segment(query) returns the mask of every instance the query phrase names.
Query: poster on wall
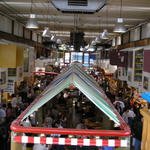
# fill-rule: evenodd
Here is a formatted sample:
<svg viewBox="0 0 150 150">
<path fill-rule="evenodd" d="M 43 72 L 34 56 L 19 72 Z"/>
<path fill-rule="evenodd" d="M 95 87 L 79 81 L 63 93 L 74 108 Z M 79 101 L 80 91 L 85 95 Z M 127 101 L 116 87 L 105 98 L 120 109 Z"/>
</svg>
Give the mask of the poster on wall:
<svg viewBox="0 0 150 150">
<path fill-rule="evenodd" d="M 148 90 L 149 83 L 148 85 L 149 81 L 148 77 L 145 77 L 144 75 L 143 84 L 143 88 L 146 90 Z"/>
<path fill-rule="evenodd" d="M 7 88 L 3 91 L 5 92 L 13 94 L 15 90 L 15 81 L 13 80 L 8 80 L 7 84 Z"/>
<path fill-rule="evenodd" d="M 5 84 L 6 82 L 6 72 L 1 72 L 1 85 Z"/>
</svg>

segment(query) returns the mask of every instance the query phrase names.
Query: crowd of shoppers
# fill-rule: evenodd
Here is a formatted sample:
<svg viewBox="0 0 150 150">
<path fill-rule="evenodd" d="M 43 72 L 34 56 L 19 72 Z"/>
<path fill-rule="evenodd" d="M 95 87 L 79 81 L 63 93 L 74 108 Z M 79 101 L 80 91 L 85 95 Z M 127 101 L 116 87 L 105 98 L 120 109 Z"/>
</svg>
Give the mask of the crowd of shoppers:
<svg viewBox="0 0 150 150">
<path fill-rule="evenodd" d="M 46 109 L 46 114 L 43 119 L 44 120 L 42 126 L 45 127 L 52 128 L 50 127 L 57 128 L 66 128 L 87 129 L 92 129 L 86 124 L 85 120 L 88 118 L 96 119 L 91 116 L 96 116 L 95 111 L 94 113 L 95 107 L 93 106 L 91 107 L 86 98 L 81 92 L 77 90 L 73 97 L 76 97 L 77 100 L 73 103 L 70 103 L 73 99 L 70 92 L 66 90 L 56 96 L 54 99 L 58 103 L 54 103 L 55 105 L 48 106 L 49 109 Z M 3 150 L 10 150 L 10 125 L 13 120 L 23 111 L 24 111 L 40 92 L 45 89 L 45 88 L 52 80 L 54 76 L 47 75 L 45 76 L 36 76 L 33 86 L 28 85 L 28 83 L 24 81 L 20 83 L 19 87 L 17 88 L 16 93 L 11 95 L 11 102 L 2 104 L 0 106 L 0 148 Z M 134 146 L 134 150 L 140 150 L 141 141 L 142 133 L 142 117 L 138 108 L 131 102 L 129 97 L 128 97 L 120 90 L 116 96 L 112 95 L 109 91 L 109 85 L 108 80 L 101 76 L 99 70 L 95 70 L 89 72 L 97 81 L 106 93 L 106 94 L 110 99 L 126 123 L 130 126 L 132 133 L 132 145 Z M 74 150 L 72 149 L 78 150 L 83 149 L 87 150 L 92 147 L 79 147 L 81 146 L 73 147 L 69 147 L 53 145 L 36 144 L 30 146 L 35 150 L 64 150 L 69 149 Z M 74 104 L 76 112 L 81 115 L 75 125 L 71 125 L 72 109 L 72 105 L 70 108 L 70 104 Z M 37 125 L 34 119 L 32 121 L 30 117 L 30 126 L 35 126 Z M 84 105 L 87 104 L 87 109 L 81 109 L 83 105 L 82 103 L 85 98 Z M 64 137 L 58 134 L 53 134 L 49 136 L 56 137 Z M 59 111 L 61 110 L 59 106 L 63 106 L 61 107 L 68 106 L 67 109 L 65 107 L 65 111 Z M 92 150 L 98 150 L 98 147 L 93 147 Z M 56 72 L 60 72 L 60 69 L 56 68 L 55 69 Z M 25 124 L 22 126 L 29 126 L 29 124 Z M 103 147 L 104 150 L 109 147 Z M 114 149 L 113 147 L 109 149 Z"/>
</svg>

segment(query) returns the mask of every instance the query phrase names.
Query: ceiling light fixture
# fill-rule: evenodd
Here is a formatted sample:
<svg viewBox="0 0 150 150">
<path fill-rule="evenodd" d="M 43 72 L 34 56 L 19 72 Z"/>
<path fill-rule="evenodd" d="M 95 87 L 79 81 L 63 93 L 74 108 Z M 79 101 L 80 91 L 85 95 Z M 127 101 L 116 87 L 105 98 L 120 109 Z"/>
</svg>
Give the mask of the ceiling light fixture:
<svg viewBox="0 0 150 150">
<path fill-rule="evenodd" d="M 105 40 L 109 39 L 109 34 L 107 29 L 104 29 L 102 35 L 101 34 L 101 39 Z M 108 29 L 108 7 L 107 5 L 106 12 L 106 25 Z"/>
<path fill-rule="evenodd" d="M 96 41 L 94 39 L 91 43 L 91 45 L 96 45 Z"/>
<path fill-rule="evenodd" d="M 108 29 L 104 29 L 104 30 L 101 36 L 102 39 L 105 40 L 109 39 L 109 34 L 107 30 Z"/>
<path fill-rule="evenodd" d="M 57 37 L 53 34 L 51 38 L 51 41 L 56 42 L 57 41 Z"/>
<path fill-rule="evenodd" d="M 56 16 L 53 16 L 54 21 L 52 22 L 54 22 L 53 26 L 54 30 L 54 34 L 52 35 L 50 40 L 53 42 L 57 42 L 57 37 L 55 33 L 55 28 L 56 22 L 55 18 L 56 20 Z"/>
<path fill-rule="evenodd" d="M 96 44 L 97 43 L 100 43 L 101 41 L 100 35 L 98 35 L 95 39 Z"/>
<path fill-rule="evenodd" d="M 32 10 L 33 0 L 31 0 L 31 4 L 30 15 L 26 25 L 26 28 L 33 29 L 37 29 L 38 27 L 38 23 L 36 19 L 36 15 L 32 13 L 33 11 Z"/>
<path fill-rule="evenodd" d="M 120 12 L 120 16 L 121 17 L 117 18 L 117 22 L 114 28 L 114 32 L 118 33 L 122 33 L 126 32 L 126 29 L 123 21 L 122 14 L 122 0 L 121 1 Z"/>
<path fill-rule="evenodd" d="M 45 27 L 45 28 L 42 34 L 43 37 L 51 37 L 51 34 L 48 27 Z"/>
<path fill-rule="evenodd" d="M 58 45 L 61 45 L 62 43 L 61 39 L 57 39 L 56 42 Z"/>
<path fill-rule="evenodd" d="M 123 22 L 123 18 L 117 18 L 117 22 L 114 29 L 114 32 L 119 33 L 125 33 L 126 31 L 126 29 Z"/>
<path fill-rule="evenodd" d="M 96 43 L 100 43 L 101 41 L 101 34 L 97 36 L 95 40 Z M 100 25 L 100 16 L 99 18 L 99 32 L 101 28 Z"/>
<path fill-rule="evenodd" d="M 49 27 L 45 27 L 43 32 L 42 35 L 43 37 L 50 38 L 52 36 L 50 32 Z M 49 5 L 48 3 L 47 12 L 47 22 L 50 23 L 49 16 L 48 18 L 49 14 Z M 50 27 L 50 24 L 49 25 Z"/>
</svg>

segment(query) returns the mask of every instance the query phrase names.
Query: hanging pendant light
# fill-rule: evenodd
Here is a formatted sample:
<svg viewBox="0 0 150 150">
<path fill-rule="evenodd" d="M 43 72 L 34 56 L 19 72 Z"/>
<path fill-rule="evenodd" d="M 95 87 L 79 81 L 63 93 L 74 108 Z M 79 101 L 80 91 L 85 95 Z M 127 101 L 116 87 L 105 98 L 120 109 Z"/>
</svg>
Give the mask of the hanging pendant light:
<svg viewBox="0 0 150 150">
<path fill-rule="evenodd" d="M 47 9 L 47 21 L 49 24 L 48 25 L 49 27 L 45 27 L 43 33 L 42 32 L 42 37 L 51 38 L 52 34 L 51 36 L 51 33 L 49 29 L 50 26 L 50 21 L 48 16 L 49 16 L 50 11 L 49 4 L 46 6 L 48 6 Z"/>
<path fill-rule="evenodd" d="M 97 43 L 101 43 L 101 32 L 95 39 L 96 44 Z M 100 23 L 101 19 L 99 16 L 99 32 L 101 29 Z"/>
<path fill-rule="evenodd" d="M 126 29 L 123 22 L 123 18 L 117 18 L 117 22 L 114 29 L 114 32 L 118 33 L 122 33 L 126 32 Z"/>
<path fill-rule="evenodd" d="M 107 30 L 108 29 L 104 29 L 104 30 L 101 36 L 101 39 L 105 40 L 109 39 L 109 34 Z"/>
<path fill-rule="evenodd" d="M 95 39 L 96 44 L 97 43 L 100 43 L 101 41 L 100 35 L 98 35 Z"/>
<path fill-rule="evenodd" d="M 121 17 L 117 18 L 117 22 L 114 28 L 114 32 L 118 33 L 122 33 L 126 32 L 126 29 L 123 21 L 122 14 L 122 0 L 121 1 L 120 12 L 120 16 Z"/>
<path fill-rule="evenodd" d="M 103 33 L 102 31 L 101 38 L 102 40 L 106 40 L 109 39 L 109 35 L 108 30 L 104 28 Z M 108 7 L 107 5 L 106 12 L 106 23 L 108 29 Z"/>
<path fill-rule="evenodd" d="M 56 42 L 58 45 L 61 45 L 62 43 L 61 39 L 57 39 Z"/>
<path fill-rule="evenodd" d="M 91 43 L 91 45 L 94 45 L 92 46 L 96 45 L 96 41 L 94 39 Z"/>
<path fill-rule="evenodd" d="M 56 42 L 57 41 L 57 37 L 54 35 L 52 35 L 51 40 L 51 41 Z"/>
<path fill-rule="evenodd" d="M 33 1 L 31 0 L 31 4 L 30 15 L 26 25 L 26 28 L 33 29 L 37 29 L 38 27 L 38 23 L 36 19 L 36 15 L 32 13 L 32 7 Z"/>
<path fill-rule="evenodd" d="M 45 28 L 42 35 L 44 37 L 51 37 L 51 34 L 48 27 L 45 27 Z"/>
<path fill-rule="evenodd" d="M 30 14 L 30 17 L 28 21 L 27 20 L 26 28 L 33 29 L 37 29 L 38 28 L 38 24 L 36 19 L 36 15 L 34 14 Z"/>
</svg>

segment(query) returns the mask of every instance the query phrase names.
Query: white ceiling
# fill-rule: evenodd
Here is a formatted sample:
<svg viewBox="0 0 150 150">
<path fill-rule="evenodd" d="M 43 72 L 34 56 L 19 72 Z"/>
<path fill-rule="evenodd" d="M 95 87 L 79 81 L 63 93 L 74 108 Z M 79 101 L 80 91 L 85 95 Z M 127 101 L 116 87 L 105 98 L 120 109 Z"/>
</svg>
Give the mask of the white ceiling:
<svg viewBox="0 0 150 150">
<path fill-rule="evenodd" d="M 33 0 L 33 13 L 37 14 L 37 18 L 40 28 L 36 32 L 40 32 L 47 26 L 53 31 L 62 36 L 65 35 L 63 36 L 69 37 L 69 32 L 73 30 L 74 30 L 75 26 L 74 21 L 74 15 L 77 20 L 77 24 L 78 28 L 79 31 L 83 31 L 86 33 L 86 37 L 92 38 L 96 35 L 103 31 L 104 28 L 107 28 L 110 34 L 113 35 L 113 29 L 116 22 L 117 17 L 119 17 L 120 10 L 121 0 L 108 0 L 107 5 L 106 5 L 98 12 L 94 14 L 81 14 L 75 15 L 73 14 L 63 13 L 57 10 L 49 1 L 50 0 Z M 122 0 L 123 2 L 122 13 L 122 17 L 124 18 L 125 26 L 128 28 L 132 27 L 141 23 L 145 21 L 146 20 L 150 19 L 150 0 Z M 31 0 L 0 0 L 0 12 L 2 12 L 12 17 L 25 24 L 28 18 L 31 11 Z M 59 33 L 59 31 L 63 32 Z"/>
</svg>

